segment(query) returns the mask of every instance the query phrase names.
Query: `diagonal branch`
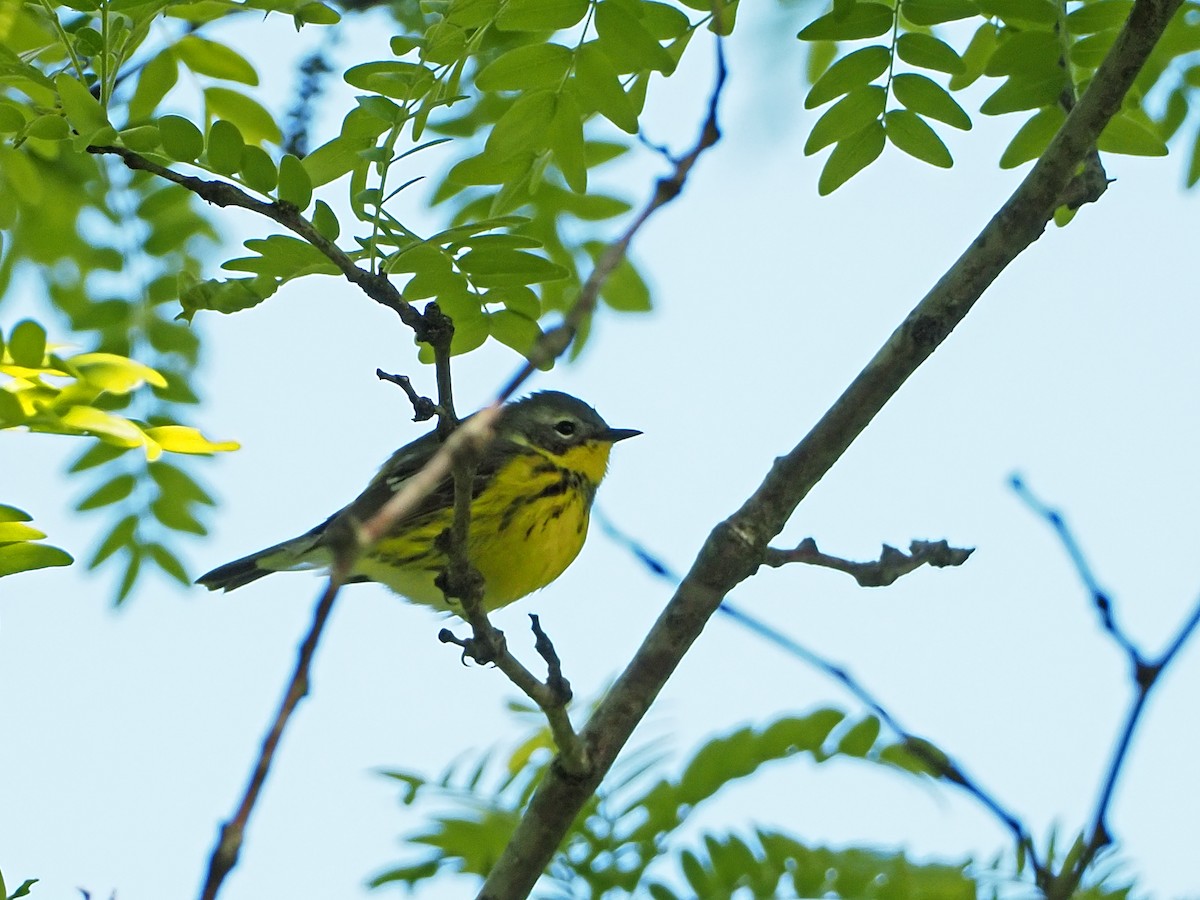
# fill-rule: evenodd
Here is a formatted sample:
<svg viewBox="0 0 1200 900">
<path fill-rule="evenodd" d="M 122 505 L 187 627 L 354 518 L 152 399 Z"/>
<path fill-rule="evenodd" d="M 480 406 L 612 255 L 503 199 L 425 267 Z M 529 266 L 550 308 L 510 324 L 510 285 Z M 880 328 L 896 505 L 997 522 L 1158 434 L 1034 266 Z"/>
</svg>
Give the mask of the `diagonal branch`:
<svg viewBox="0 0 1200 900">
<path fill-rule="evenodd" d="M 204 179 L 178 173 L 126 148 L 114 146 L 88 146 L 87 151 L 93 154 L 118 156 L 129 169 L 148 172 L 187 189 L 212 205 L 245 209 L 270 219 L 298 235 L 317 249 L 335 264 L 348 280 L 357 286 L 373 300 L 397 312 L 404 323 L 414 330 L 419 340 L 432 342 L 427 334 L 428 325 L 423 314 L 406 301 L 386 276 L 364 270 L 333 242 L 320 233 L 292 204 L 281 201 L 268 202 L 257 199 L 238 187 L 225 181 Z"/>
<path fill-rule="evenodd" d="M 527 896 L 560 844 L 572 821 L 599 785 L 632 732 L 730 589 L 756 572 L 769 541 L 780 532 L 797 506 L 911 375 L 949 335 L 1000 272 L 1041 235 L 1067 185 L 1113 115 L 1179 5 L 1181 0 L 1135 0 L 1129 19 L 1089 85 L 1046 150 L 1017 189 L 954 264 L 908 316 L 815 427 L 793 450 L 778 459 L 760 486 L 738 511 L 714 528 L 685 579 L 635 655 L 582 732 L 594 769 L 583 779 L 552 766 L 532 798 L 510 841 L 479 894 L 492 900 Z"/>
<path fill-rule="evenodd" d="M 780 567 L 792 563 L 801 563 L 834 569 L 851 575 L 861 587 L 889 586 L 903 576 L 926 564 L 936 567 L 960 566 L 974 553 L 974 548 L 953 548 L 944 540 L 934 542 L 915 540 L 911 542 L 909 555 L 884 543 L 879 560 L 860 562 L 848 560 L 826 554 L 819 550 L 814 539 L 810 537 L 802 541 L 796 548 L 788 550 L 770 547 L 765 551 L 764 564 L 773 567 Z"/>
</svg>

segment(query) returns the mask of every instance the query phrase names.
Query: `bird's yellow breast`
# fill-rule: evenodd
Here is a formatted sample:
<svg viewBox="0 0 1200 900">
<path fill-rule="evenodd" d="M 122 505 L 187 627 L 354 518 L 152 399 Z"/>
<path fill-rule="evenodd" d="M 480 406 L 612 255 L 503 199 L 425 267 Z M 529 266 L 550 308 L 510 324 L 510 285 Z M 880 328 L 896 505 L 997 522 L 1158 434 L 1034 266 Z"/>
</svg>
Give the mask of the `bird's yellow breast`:
<svg viewBox="0 0 1200 900">
<path fill-rule="evenodd" d="M 607 466 L 610 444 L 592 441 L 555 456 L 534 447 L 517 454 L 500 469 L 473 501 L 468 544 L 469 560 L 484 579 L 483 603 L 488 610 L 498 609 L 551 583 L 575 560 L 585 541 L 592 499 Z M 447 609 L 443 595 L 433 582 L 446 563 L 445 554 L 425 552 L 416 560 L 415 546 L 431 547 L 438 534 L 450 525 L 451 511 L 381 543 L 355 568 L 357 573 L 384 584 L 412 600 Z"/>
</svg>

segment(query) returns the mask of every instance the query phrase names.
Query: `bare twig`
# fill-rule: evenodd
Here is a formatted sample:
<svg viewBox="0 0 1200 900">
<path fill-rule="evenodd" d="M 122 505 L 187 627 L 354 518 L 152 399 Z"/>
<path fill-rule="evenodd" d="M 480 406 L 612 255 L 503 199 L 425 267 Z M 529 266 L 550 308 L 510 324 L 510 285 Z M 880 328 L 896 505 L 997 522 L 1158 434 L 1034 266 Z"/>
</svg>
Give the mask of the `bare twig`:
<svg viewBox="0 0 1200 900">
<path fill-rule="evenodd" d="M 1071 561 L 1080 579 L 1089 593 L 1104 629 L 1127 655 L 1136 681 L 1137 670 L 1146 664 L 1142 653 L 1117 622 L 1111 599 L 1106 591 L 1101 588 L 1081 548 L 1060 512 L 1045 504 L 1035 496 L 1019 476 L 1013 475 L 1010 479 L 1010 485 L 1020 498 L 1032 511 L 1050 524 Z"/>
<path fill-rule="evenodd" d="M 821 552 L 813 538 L 808 537 L 795 548 L 790 550 L 768 547 L 764 556 L 764 564 L 773 567 L 779 567 L 792 563 L 801 563 L 834 569 L 851 575 L 859 585 L 865 587 L 888 586 L 904 575 L 926 564 L 936 567 L 960 566 L 974 553 L 974 548 L 953 548 L 944 540 L 934 542 L 915 540 L 911 542 L 909 555 L 884 543 L 879 560 L 868 562 L 850 561 Z"/>
<path fill-rule="evenodd" d="M 1067 120 L 1015 192 L 949 270 L 913 310 L 801 443 L 776 461 L 761 485 L 738 511 L 713 529 L 683 582 L 621 676 L 597 708 L 582 733 L 593 766 L 585 777 L 572 776 L 551 766 L 535 792 L 506 849 L 490 873 L 479 896 L 492 900 L 527 897 L 583 805 L 594 793 L 625 743 L 728 591 L 757 570 L 769 541 L 781 531 L 797 506 L 904 383 L 968 313 L 997 275 L 1043 233 L 1064 189 L 1120 104 L 1176 10 L 1181 0 L 1135 0 L 1129 18 Z"/>
<path fill-rule="evenodd" d="M 377 367 L 376 374 L 379 379 L 397 385 L 403 390 L 413 406 L 414 412 L 413 422 L 427 421 L 439 413 L 439 406 L 431 399 L 419 394 L 412 386 L 410 377 L 404 375 L 387 373 Z"/>
</svg>

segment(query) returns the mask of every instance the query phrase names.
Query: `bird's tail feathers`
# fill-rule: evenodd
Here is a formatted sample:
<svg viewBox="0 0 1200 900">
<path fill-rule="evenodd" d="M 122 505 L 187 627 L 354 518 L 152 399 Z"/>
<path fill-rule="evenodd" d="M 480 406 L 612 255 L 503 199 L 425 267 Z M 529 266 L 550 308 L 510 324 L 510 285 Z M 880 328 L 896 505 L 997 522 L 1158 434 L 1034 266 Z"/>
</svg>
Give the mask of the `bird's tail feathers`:
<svg viewBox="0 0 1200 900">
<path fill-rule="evenodd" d="M 319 546 L 326 522 L 307 533 L 264 549 L 216 568 L 197 579 L 197 583 L 211 590 L 231 591 L 277 571 L 292 571 L 317 568 L 328 565 L 330 561 L 329 554 Z"/>
</svg>

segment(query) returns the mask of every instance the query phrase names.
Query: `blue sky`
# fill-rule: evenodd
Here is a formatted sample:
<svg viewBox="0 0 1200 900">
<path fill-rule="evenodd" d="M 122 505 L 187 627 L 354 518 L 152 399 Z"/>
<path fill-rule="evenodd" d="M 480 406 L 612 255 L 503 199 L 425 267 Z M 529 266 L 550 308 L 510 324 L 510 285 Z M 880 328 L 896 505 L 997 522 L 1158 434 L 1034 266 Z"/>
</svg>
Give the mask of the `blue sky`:
<svg viewBox="0 0 1200 900">
<path fill-rule="evenodd" d="M 1115 185 L 1065 229 L 1053 228 L 1012 266 L 804 502 L 778 544 L 813 536 L 826 552 L 867 559 L 884 543 L 943 538 L 979 550 L 961 569 L 919 571 L 887 589 L 863 590 L 838 573 L 796 567 L 763 572 L 735 593 L 738 604 L 850 668 L 910 727 L 946 748 L 1042 836 L 1054 824 L 1072 831 L 1087 818 L 1129 692 L 1123 658 L 1101 632 L 1077 578 L 1048 529 L 1005 486 L 1014 470 L 1067 514 L 1130 633 L 1156 653 L 1196 602 L 1198 356 L 1193 197 L 1181 192 L 1180 160 L 1106 159 Z M 601 317 L 581 362 L 539 376 L 531 386 L 565 390 L 591 401 L 611 424 L 646 432 L 618 448 L 598 500 L 608 516 L 679 569 L 689 564 L 711 526 L 741 505 L 777 455 L 797 442 L 1013 189 L 1024 171 L 998 172 L 995 161 L 1018 121 L 980 119 L 972 133 L 945 135 L 958 164 L 943 173 L 894 152 L 828 199 L 815 195 L 820 162 L 799 150 L 815 115 L 802 109 L 801 60 L 787 28 L 766 16 L 744 21 L 730 46 L 722 141 L 698 166 L 683 196 L 647 226 L 633 252 L 656 292 L 654 314 Z M 228 596 L 151 581 L 117 614 L 106 605 L 112 585 L 77 568 L 7 578 L 0 590 L 0 799 L 0 862 L 9 881 L 39 876 L 38 897 L 71 897 L 75 887 L 128 900 L 194 893 L 220 820 L 229 815 L 288 672 L 321 582 L 308 575 L 273 576 Z M 374 770 L 391 766 L 435 773 L 458 755 L 512 740 L 517 731 L 503 704 L 516 693 L 496 671 L 467 668 L 435 638 L 443 620 L 369 585 L 342 598 L 316 662 L 313 691 L 290 728 L 224 898 L 360 896 L 363 879 L 403 856 L 396 837 L 417 824 Z M 392 315 L 335 279 L 304 279 L 243 315 L 205 318 L 204 431 L 244 447 L 203 470 L 221 503 L 208 538 L 186 548 L 196 572 L 307 529 L 354 496 L 392 449 L 418 435 L 398 390 L 375 380 L 375 367 L 411 373 L 430 392 L 432 373 L 416 369 L 409 336 Z M 1008 846 L 1007 834 L 968 799 L 861 765 L 792 761 L 728 792 L 700 821 L 709 827 L 781 826 L 812 842 L 906 847 L 919 856 L 991 856 Z M 1191 802 L 1200 787 L 1194 697 L 1200 654 L 1186 648 L 1152 700 L 1113 805 L 1111 826 L 1133 871 L 1156 896 L 1197 896 Z M 833 683 L 720 618 L 706 630 L 633 741 L 665 736 L 681 758 L 708 735 L 829 703 L 860 711 Z M 578 561 L 556 584 L 495 617 L 527 659 L 525 612 L 539 612 L 579 696 L 593 697 L 630 657 L 669 591 L 596 531 Z M 20 465 L 22 480 L 5 482 L 2 500 L 30 510 L 55 542 L 85 557 L 99 520 L 67 512 L 82 490 L 61 474 L 76 445 L 63 439 L 7 433 L 0 443 L 0 471 Z M 649 138 L 683 147 L 701 119 L 712 55 L 694 46 L 692 84 L 651 95 Z M 313 39 L 269 20 L 238 36 L 283 107 L 293 52 Z M 518 361 L 496 346 L 459 361 L 455 374 L 460 409 L 484 403 Z M 646 196 L 658 164 L 650 157 L 607 176 L 635 201 Z M 381 29 L 361 28 L 339 51 L 347 63 L 386 56 Z M 250 216 L 229 217 L 236 239 L 271 233 Z M 465 885 L 448 883 L 428 896 L 461 896 Z M 3 321 L 36 307 L 18 297 Z"/>
</svg>

